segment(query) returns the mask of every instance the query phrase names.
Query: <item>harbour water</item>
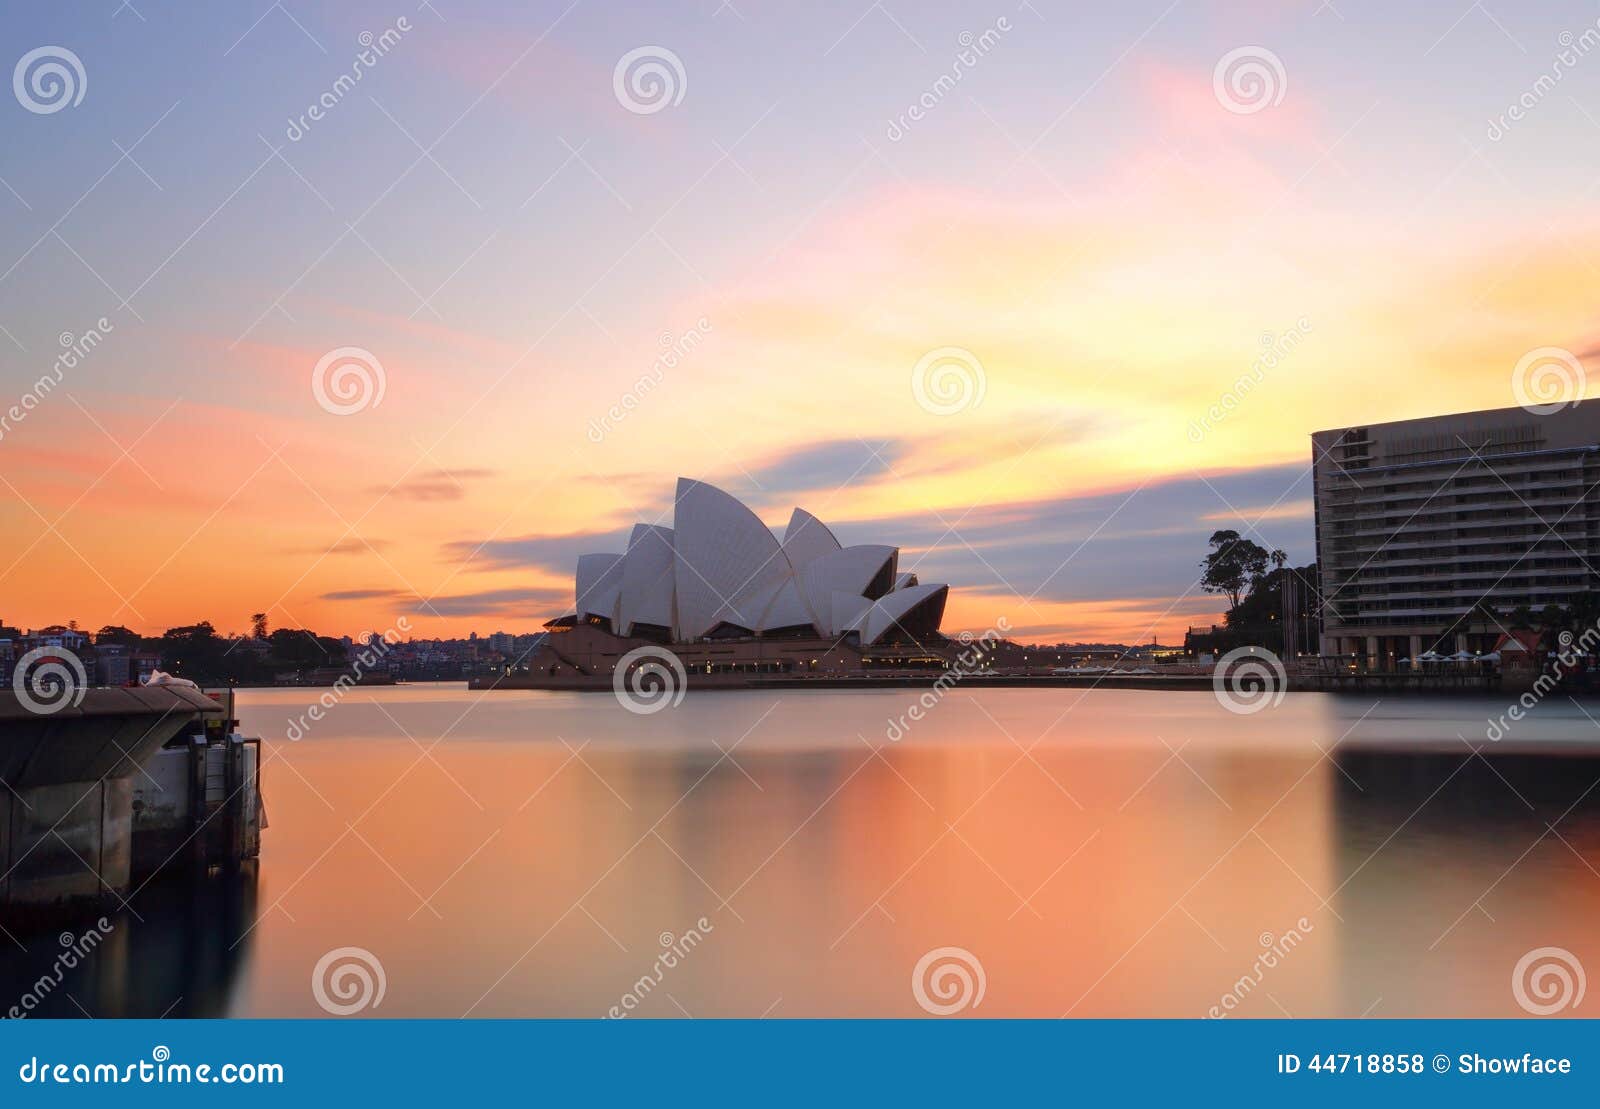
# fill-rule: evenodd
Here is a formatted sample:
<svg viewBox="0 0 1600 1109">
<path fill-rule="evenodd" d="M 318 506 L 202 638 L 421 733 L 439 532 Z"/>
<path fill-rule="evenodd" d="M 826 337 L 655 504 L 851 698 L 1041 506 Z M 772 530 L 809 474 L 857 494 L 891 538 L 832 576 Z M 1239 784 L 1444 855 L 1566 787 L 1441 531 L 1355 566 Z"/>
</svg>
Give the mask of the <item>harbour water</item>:
<svg viewBox="0 0 1600 1109">
<path fill-rule="evenodd" d="M 292 744 L 282 738 L 320 690 L 242 691 L 242 730 L 262 737 L 268 825 L 259 862 L 234 875 L 145 886 L 85 955 L 59 966 L 75 934 L 0 940 L 0 1012 L 32 992 L 32 1016 L 322 1016 L 331 987 L 312 983 L 330 952 L 356 948 L 373 985 L 357 991 L 360 1016 L 705 1017 L 923 1016 L 913 971 L 928 952 L 954 947 L 984 983 L 960 1011 L 967 1016 L 1525 1016 L 1512 973 L 1527 952 L 1554 946 L 1600 968 L 1600 758 L 1600 731 L 1587 704 L 1552 698 L 1496 745 L 1484 739 L 1497 699 L 1295 695 L 1252 715 L 1229 713 L 1209 692 L 954 689 L 892 743 L 885 736 L 916 696 L 905 690 L 690 693 L 679 707 L 635 716 L 606 693 L 474 692 L 444 684 L 354 690 Z"/>
</svg>

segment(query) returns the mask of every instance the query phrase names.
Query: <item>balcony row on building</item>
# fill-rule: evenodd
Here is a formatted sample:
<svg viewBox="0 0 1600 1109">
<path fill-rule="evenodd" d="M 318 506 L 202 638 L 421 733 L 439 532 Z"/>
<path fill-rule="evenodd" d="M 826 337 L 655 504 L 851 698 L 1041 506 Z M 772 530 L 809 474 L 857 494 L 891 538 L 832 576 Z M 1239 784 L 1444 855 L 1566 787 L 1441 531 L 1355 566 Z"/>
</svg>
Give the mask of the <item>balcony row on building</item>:
<svg viewBox="0 0 1600 1109">
<path fill-rule="evenodd" d="M 1488 652 L 1509 630 L 1497 613 L 1572 607 L 1600 588 L 1600 406 L 1600 400 L 1582 402 L 1542 416 L 1517 407 L 1317 432 L 1312 436 L 1315 518 L 1322 611 L 1322 655 L 1348 657 L 1381 667 L 1426 653 Z"/>
</svg>

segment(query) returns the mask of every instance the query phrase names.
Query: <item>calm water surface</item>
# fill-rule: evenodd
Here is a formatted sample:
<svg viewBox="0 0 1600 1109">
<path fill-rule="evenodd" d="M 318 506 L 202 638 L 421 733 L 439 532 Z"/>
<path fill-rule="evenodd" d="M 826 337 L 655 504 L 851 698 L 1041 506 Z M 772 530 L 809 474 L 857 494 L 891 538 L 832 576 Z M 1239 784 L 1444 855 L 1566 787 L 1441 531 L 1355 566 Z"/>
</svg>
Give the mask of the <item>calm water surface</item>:
<svg viewBox="0 0 1600 1109">
<path fill-rule="evenodd" d="M 45 1012 L 101 1016 L 319 1016 L 312 969 L 333 948 L 365 948 L 381 962 L 386 988 L 367 1016 L 596 1017 L 629 1000 L 637 1016 L 918 1016 L 912 969 L 930 949 L 964 947 L 982 966 L 986 989 L 975 1016 L 1203 1016 L 1215 1006 L 1243 1016 L 1523 1015 L 1511 991 L 1512 968 L 1529 949 L 1558 945 L 1600 969 L 1600 765 L 1583 754 L 1600 736 L 1580 705 L 1553 700 L 1484 758 L 1473 755 L 1496 701 L 1294 695 L 1255 716 L 1227 713 L 1208 692 L 955 690 L 897 744 L 884 740 L 887 722 L 910 706 L 908 691 L 692 692 L 677 709 L 641 718 L 606 694 L 472 693 L 454 685 L 356 691 L 297 744 L 279 739 L 311 702 L 304 689 L 242 692 L 243 730 L 264 737 L 268 827 L 259 864 L 239 877 L 146 887 L 91 964 L 71 973 Z M 53 964 L 58 941 L 45 935 L 3 964 L 12 993 Z M 695 930 L 701 942 L 657 978 L 658 956 Z M 1565 755 L 1517 755 L 1531 744 Z M 1288 952 L 1258 965 L 1263 946 Z"/>
</svg>

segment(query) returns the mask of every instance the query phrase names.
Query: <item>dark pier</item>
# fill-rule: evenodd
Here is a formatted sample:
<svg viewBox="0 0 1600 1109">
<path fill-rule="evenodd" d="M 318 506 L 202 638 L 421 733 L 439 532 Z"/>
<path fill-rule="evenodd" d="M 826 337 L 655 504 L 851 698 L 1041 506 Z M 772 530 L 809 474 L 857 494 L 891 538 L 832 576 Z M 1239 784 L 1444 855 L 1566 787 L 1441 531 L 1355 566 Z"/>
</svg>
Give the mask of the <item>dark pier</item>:
<svg viewBox="0 0 1600 1109">
<path fill-rule="evenodd" d="M 218 699 L 185 685 L 85 690 L 80 701 L 42 714 L 8 691 L 0 694 L 0 871 L 0 924 L 17 929 L 46 926 L 122 906 L 135 879 L 186 861 L 205 866 L 252 857 L 258 851 L 261 816 L 258 744 L 231 733 L 231 699 L 226 691 Z"/>
</svg>

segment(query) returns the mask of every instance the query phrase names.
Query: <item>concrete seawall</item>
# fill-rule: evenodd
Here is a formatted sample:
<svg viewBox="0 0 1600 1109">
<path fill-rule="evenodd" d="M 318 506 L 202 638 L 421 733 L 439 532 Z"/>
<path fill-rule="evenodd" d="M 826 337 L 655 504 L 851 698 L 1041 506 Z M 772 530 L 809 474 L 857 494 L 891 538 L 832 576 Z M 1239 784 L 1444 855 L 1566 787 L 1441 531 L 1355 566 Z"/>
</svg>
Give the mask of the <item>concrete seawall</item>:
<svg viewBox="0 0 1600 1109">
<path fill-rule="evenodd" d="M 198 717 L 220 714 L 223 707 L 192 688 L 148 687 L 86 690 L 80 703 L 40 715 L 8 691 L 0 694 L 0 837 L 0 919 L 26 927 L 78 915 L 107 903 L 116 906 L 127 895 L 133 867 L 133 779 L 169 739 L 192 727 Z"/>
<path fill-rule="evenodd" d="M 882 674 L 851 676 L 816 676 L 703 675 L 691 672 L 687 676 L 688 690 L 816 689 L 821 690 L 902 688 L 929 688 L 943 677 L 949 683 L 962 688 L 1035 688 L 1211 690 L 1212 678 L 1206 675 L 972 675 L 956 678 L 949 676 L 949 672 L 933 671 L 915 674 Z M 613 690 L 612 675 L 562 675 L 557 678 L 510 675 L 498 678 L 471 678 L 469 689 L 545 690 L 609 692 Z"/>
<path fill-rule="evenodd" d="M 931 687 L 945 677 L 947 684 L 962 688 L 1029 688 L 1034 689 L 1214 691 L 1216 677 L 1207 673 L 1159 674 L 987 674 L 949 678 L 946 672 L 836 676 L 772 675 L 703 675 L 690 671 L 687 676 L 688 690 L 827 690 Z M 1292 692 L 1377 693 L 1490 693 L 1513 688 L 1496 673 L 1474 672 L 1411 673 L 1320 671 L 1303 671 L 1287 674 L 1285 690 Z M 469 680 L 470 690 L 530 690 L 612 692 L 612 675 L 563 674 L 557 677 L 518 674 Z M 1570 684 L 1563 689 L 1590 690 Z"/>
</svg>

